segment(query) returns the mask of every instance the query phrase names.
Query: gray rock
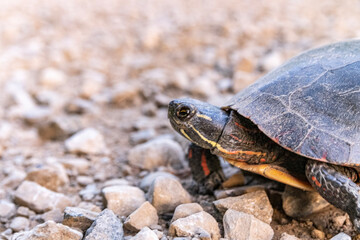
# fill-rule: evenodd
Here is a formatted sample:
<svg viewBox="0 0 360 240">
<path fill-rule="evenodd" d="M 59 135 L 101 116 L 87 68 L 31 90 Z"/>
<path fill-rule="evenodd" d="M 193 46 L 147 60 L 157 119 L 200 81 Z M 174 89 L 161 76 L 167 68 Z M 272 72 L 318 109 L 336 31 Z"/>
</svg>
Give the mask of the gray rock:
<svg viewBox="0 0 360 240">
<path fill-rule="evenodd" d="M 180 218 L 183 218 L 199 212 L 203 211 L 203 208 L 197 203 L 185 203 L 187 204 L 182 204 L 177 206 L 174 212 L 171 222 L 173 222 Z"/>
<path fill-rule="evenodd" d="M 71 153 L 75 153 L 75 154 L 79 153 L 90 154 L 104 154 L 108 152 L 108 150 L 105 143 L 103 135 L 100 132 L 93 128 L 87 128 L 85 129 L 80 131 L 75 134 L 69 138 L 65 141 L 65 146 L 67 150 Z"/>
<path fill-rule="evenodd" d="M 97 212 L 98 213 L 102 211 L 100 207 L 92 203 L 83 201 L 81 202 L 76 206 L 79 208 L 94 212 Z"/>
<path fill-rule="evenodd" d="M 25 179 L 26 180 L 35 182 L 44 187 L 50 190 L 55 191 L 59 191 L 65 186 L 69 184 L 69 179 L 66 173 L 66 171 L 64 167 L 60 164 L 51 164 L 53 165 L 43 166 L 29 171 Z"/>
<path fill-rule="evenodd" d="M 286 214 L 291 217 L 298 218 L 305 217 L 317 212 L 318 212 L 330 204 L 325 200 L 316 192 L 304 191 L 287 185 L 282 196 L 283 204 L 283 208 Z"/>
<path fill-rule="evenodd" d="M 81 126 L 78 118 L 71 117 L 67 116 L 66 117 L 62 116 L 60 117 L 56 117 L 45 122 L 41 124 L 37 127 L 39 136 L 43 139 L 46 140 L 63 140 L 67 138 L 71 135 L 80 130 Z"/>
<path fill-rule="evenodd" d="M 2 199 L 1 201 L 0 199 L 0 221 L 5 222 L 7 222 L 11 217 L 15 215 L 16 211 L 16 207 L 14 203 Z"/>
<path fill-rule="evenodd" d="M 111 210 L 107 209 L 105 209 L 100 213 L 96 219 L 92 224 L 90 228 L 86 231 L 86 236 L 85 234 L 84 240 L 122 240 L 124 234 L 123 231 L 123 227 L 121 222 Z"/>
<path fill-rule="evenodd" d="M 293 235 L 290 235 L 286 233 L 282 233 L 281 236 L 280 240 L 301 240 Z"/>
<path fill-rule="evenodd" d="M 77 177 L 76 178 L 76 182 L 80 185 L 85 186 L 91 184 L 95 183 L 94 182 L 94 181 L 93 177 L 87 176 L 79 176 Z"/>
<path fill-rule="evenodd" d="M 156 171 L 158 172 L 152 172 L 144 177 L 141 181 L 140 184 L 140 188 L 144 190 L 144 191 L 148 191 L 151 185 L 156 178 L 160 176 L 172 178 L 178 180 L 180 180 L 176 176 L 170 173 L 161 171 Z"/>
<path fill-rule="evenodd" d="M 113 186 L 104 188 L 102 191 L 106 201 L 106 206 L 111 210 L 118 216 L 127 216 L 137 209 L 139 207 L 146 201 L 144 192 L 139 188 L 131 186 L 123 185 L 121 186 Z"/>
<path fill-rule="evenodd" d="M 174 237 L 189 237 L 201 234 L 210 234 L 212 240 L 216 240 L 220 239 L 220 230 L 216 221 L 211 215 L 204 211 L 202 211 L 191 215 L 187 217 L 178 219 L 171 224 L 169 230 L 169 234 Z"/>
<path fill-rule="evenodd" d="M 50 109 L 47 107 L 39 107 L 37 106 L 27 110 L 24 110 L 21 114 L 22 119 L 28 124 L 32 125 L 33 124 L 40 124 L 46 121 L 50 118 L 52 113 Z"/>
<path fill-rule="evenodd" d="M 6 177 L 1 181 L 0 186 L 6 188 L 11 188 L 13 189 L 19 186 L 25 178 L 26 177 L 26 173 L 24 171 L 16 169 L 12 169 L 14 170 Z"/>
<path fill-rule="evenodd" d="M 179 181 L 173 178 L 165 177 L 159 176 L 161 177 L 157 177 L 151 186 L 148 193 L 148 198 L 150 202 L 157 210 L 159 214 L 171 212 L 175 209 L 178 205 L 191 202 L 191 197 L 188 192 L 184 189 Z"/>
<path fill-rule="evenodd" d="M 348 235 L 342 232 L 338 234 L 331 238 L 330 240 L 351 240 L 351 237 Z"/>
<path fill-rule="evenodd" d="M 223 214 L 229 209 L 231 209 L 242 212 L 254 215 L 254 216 L 263 221 L 269 224 L 272 220 L 273 209 L 270 203 L 266 193 L 263 189 L 259 191 L 252 192 L 236 197 L 230 197 L 218 200 L 213 202 L 217 209 Z"/>
<path fill-rule="evenodd" d="M 156 233 L 149 228 L 147 227 L 143 227 L 140 232 L 139 232 L 133 237 L 129 239 L 131 240 L 157 240 L 159 239 Z"/>
<path fill-rule="evenodd" d="M 10 227 L 13 231 L 17 232 L 20 231 L 25 230 L 29 227 L 30 223 L 29 219 L 24 217 L 16 217 L 11 221 L 10 226 Z"/>
<path fill-rule="evenodd" d="M 13 240 L 60 240 L 58 239 L 67 240 L 78 240 L 82 239 L 83 235 L 81 232 L 75 230 L 61 224 L 58 224 L 52 221 L 48 221 L 44 223 L 36 226 L 36 227 L 29 231 L 20 233 L 21 234 L 14 235 Z"/>
<path fill-rule="evenodd" d="M 64 218 L 62 222 L 62 224 L 63 224 L 72 228 L 79 229 L 83 232 L 87 230 L 92 224 L 95 220 L 99 214 L 98 212 L 94 212 L 76 207 L 66 207 L 64 211 Z"/>
<path fill-rule="evenodd" d="M 140 130 L 140 131 L 132 133 L 130 136 L 130 141 L 135 145 L 143 143 L 155 137 L 156 135 L 156 134 L 155 130 L 151 128 L 151 129 Z"/>
<path fill-rule="evenodd" d="M 130 164 L 134 166 L 140 167 L 141 169 L 152 170 L 160 166 L 172 165 L 175 168 L 181 168 L 184 164 L 184 153 L 180 145 L 176 142 L 170 139 L 164 138 L 157 138 L 159 139 L 152 140 L 143 144 L 138 145 L 133 148 L 129 151 L 128 159 Z"/>
<path fill-rule="evenodd" d="M 16 212 L 17 216 L 21 216 L 26 217 L 34 216 L 35 214 L 35 212 L 26 207 L 21 206 L 19 207 L 18 208 Z M 1 206 L 0 208 L 1 210 Z"/>
<path fill-rule="evenodd" d="M 273 238 L 274 232 L 270 226 L 270 225 L 249 214 L 231 209 L 228 209 L 224 215 L 223 221 L 225 236 L 225 238 L 229 239 L 244 240 L 270 240 Z"/>
<path fill-rule="evenodd" d="M 58 209 L 63 210 L 67 206 L 71 206 L 71 201 L 68 197 L 63 194 L 57 193 L 47 189 L 34 182 L 28 181 L 24 181 L 17 189 L 14 195 L 14 199 L 17 204 L 25 206 L 39 213 L 47 211 L 54 209 Z"/>
<path fill-rule="evenodd" d="M 128 229 L 132 231 L 138 231 L 145 227 L 149 227 L 149 226 L 158 224 L 158 217 L 156 209 L 148 202 L 146 201 L 137 209 L 129 215 L 124 224 L 124 226 Z"/>
<path fill-rule="evenodd" d="M 97 195 L 101 192 L 100 191 L 97 187 L 96 184 L 91 184 L 89 185 L 88 185 L 83 189 L 79 192 L 79 194 L 83 200 L 88 201 L 93 199 Z"/>
</svg>

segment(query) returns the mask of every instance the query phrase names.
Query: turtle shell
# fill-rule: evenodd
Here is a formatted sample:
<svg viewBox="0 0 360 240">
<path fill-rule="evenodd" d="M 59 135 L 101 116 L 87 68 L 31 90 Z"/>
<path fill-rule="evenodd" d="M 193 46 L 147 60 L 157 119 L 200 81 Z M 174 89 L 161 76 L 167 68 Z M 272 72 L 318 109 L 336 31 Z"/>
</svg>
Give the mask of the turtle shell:
<svg viewBox="0 0 360 240">
<path fill-rule="evenodd" d="M 241 115 L 250 119 L 269 137 L 285 148 L 306 157 L 313 159 L 341 165 L 355 166 L 360 164 L 360 40 L 341 42 L 311 50 L 291 59 L 286 63 L 258 80 L 254 84 L 238 93 L 224 108 L 234 109 Z"/>
</svg>

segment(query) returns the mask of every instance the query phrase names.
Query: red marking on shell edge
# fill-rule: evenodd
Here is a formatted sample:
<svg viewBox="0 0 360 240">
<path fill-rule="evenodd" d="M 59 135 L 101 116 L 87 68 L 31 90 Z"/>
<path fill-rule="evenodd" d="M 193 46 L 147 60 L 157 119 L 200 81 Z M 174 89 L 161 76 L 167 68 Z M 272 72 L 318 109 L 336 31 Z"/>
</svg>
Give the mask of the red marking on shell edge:
<svg viewBox="0 0 360 240">
<path fill-rule="evenodd" d="M 260 161 L 260 162 L 264 163 L 262 162 L 266 162 L 266 159 L 265 158 L 261 158 Z"/>
<path fill-rule="evenodd" d="M 258 132 L 258 129 L 251 129 L 247 128 L 236 122 L 235 121 L 235 125 L 244 130 L 250 132 Z"/>
<path fill-rule="evenodd" d="M 315 176 L 313 176 L 311 177 L 312 181 L 317 185 L 315 186 L 321 187 L 321 183 L 317 180 Z"/>
<path fill-rule="evenodd" d="M 201 164 L 203 171 L 206 177 L 207 176 L 210 174 L 210 171 L 207 164 L 206 157 L 204 152 L 202 152 L 201 159 Z"/>
<path fill-rule="evenodd" d="M 192 157 L 192 150 L 193 149 L 189 148 L 188 153 L 188 158 L 191 159 Z"/>
<path fill-rule="evenodd" d="M 323 160 L 327 160 L 327 152 L 324 152 L 321 158 Z"/>
</svg>

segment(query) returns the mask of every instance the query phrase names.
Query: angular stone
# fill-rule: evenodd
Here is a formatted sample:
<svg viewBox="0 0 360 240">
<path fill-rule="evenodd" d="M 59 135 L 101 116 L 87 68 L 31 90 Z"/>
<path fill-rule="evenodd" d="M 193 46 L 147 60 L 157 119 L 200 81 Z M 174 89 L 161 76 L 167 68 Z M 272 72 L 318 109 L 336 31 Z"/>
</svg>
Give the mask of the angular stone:
<svg viewBox="0 0 360 240">
<path fill-rule="evenodd" d="M 92 224 L 90 228 L 86 231 L 86 236 L 85 234 L 84 240 L 122 240 L 124 235 L 123 231 L 123 227 L 121 222 L 111 210 L 107 209 L 105 209 L 100 213 L 96 219 Z"/>
<path fill-rule="evenodd" d="M 184 153 L 180 145 L 176 142 L 170 139 L 164 138 L 158 138 L 150 141 L 136 146 L 129 151 L 128 158 L 130 164 L 139 168 L 148 170 L 152 170 L 160 166 L 172 165 L 175 168 L 181 168 L 184 164 Z"/>
<path fill-rule="evenodd" d="M 5 222 L 7 222 L 11 217 L 15 215 L 16 211 L 16 207 L 14 203 L 2 199 L 1 201 L 0 199 L 0 221 Z"/>
<path fill-rule="evenodd" d="M 41 215 L 41 219 L 45 221 L 43 222 L 49 221 L 53 221 L 57 223 L 62 223 L 63 219 L 63 211 L 62 211 L 58 209 L 54 209 L 49 211 L 48 211 L 44 213 Z"/>
<path fill-rule="evenodd" d="M 87 230 L 92 224 L 95 220 L 99 214 L 98 212 L 94 212 L 86 210 L 81 208 L 75 207 L 66 207 L 64 211 L 64 218 L 62 222 L 62 224 L 63 224 L 72 228 L 79 229 L 83 232 Z"/>
<path fill-rule="evenodd" d="M 348 235 L 342 232 L 338 234 L 331 238 L 330 240 L 351 240 L 351 237 Z"/>
<path fill-rule="evenodd" d="M 122 186 L 113 186 L 104 188 L 102 191 L 106 201 L 106 205 L 110 210 L 114 211 L 115 214 L 119 216 L 127 216 L 137 209 L 139 207 L 146 201 L 144 192 L 140 189 L 136 187 L 124 185 Z"/>
<path fill-rule="evenodd" d="M 103 184 L 104 189 L 106 187 L 114 186 L 129 185 L 131 184 L 125 179 L 111 179 L 107 181 Z"/>
<path fill-rule="evenodd" d="M 35 212 L 26 207 L 21 206 L 19 207 L 18 208 L 16 212 L 17 216 L 23 216 L 29 218 L 27 217 L 34 216 L 35 214 Z M 1 206 L 0 208 L 1 210 Z"/>
<path fill-rule="evenodd" d="M 133 237 L 129 239 L 131 240 L 157 240 L 159 239 L 156 233 L 149 228 L 147 227 L 143 227 L 140 232 L 139 232 Z"/>
<path fill-rule="evenodd" d="M 156 209 L 148 202 L 146 201 L 137 209 L 129 215 L 124 224 L 124 226 L 128 229 L 132 231 L 138 231 L 145 227 L 149 227 L 149 226 L 158 224 L 158 217 Z"/>
<path fill-rule="evenodd" d="M 179 181 L 173 178 L 165 177 L 159 176 L 161 177 L 157 177 L 151 186 L 148 193 L 148 197 L 150 202 L 157 210 L 159 214 L 171 212 L 175 209 L 178 205 L 191 202 L 191 197 L 188 192 L 184 189 Z"/>
<path fill-rule="evenodd" d="M 58 239 L 67 240 L 81 240 L 83 236 L 84 235 L 80 232 L 75 230 L 61 224 L 58 224 L 52 221 L 48 221 L 44 223 L 36 226 L 36 227 L 29 231 L 20 233 L 20 234 L 14 236 L 13 240 L 60 240 Z"/>
<path fill-rule="evenodd" d="M 311 232 L 311 237 L 313 238 L 322 240 L 325 239 L 325 233 L 322 231 L 317 229 L 313 229 Z"/>
<path fill-rule="evenodd" d="M 66 81 L 66 75 L 61 71 L 57 69 L 53 68 L 47 68 L 41 71 L 39 80 L 41 85 L 47 88 L 54 88 L 59 86 L 65 83 Z"/>
<path fill-rule="evenodd" d="M 187 217 L 193 214 L 203 211 L 203 208 L 197 203 L 186 203 L 184 204 L 178 205 L 175 210 L 171 221 L 172 222 L 176 221 L 177 219 Z"/>
<path fill-rule="evenodd" d="M 175 221 L 170 225 L 169 232 L 170 236 L 176 237 L 189 237 L 197 235 L 197 234 L 206 232 L 211 235 L 211 239 L 216 240 L 220 239 L 220 230 L 216 221 L 209 213 L 203 211 L 191 215 L 185 218 L 181 218 Z"/>
<path fill-rule="evenodd" d="M 158 172 L 153 172 L 147 175 L 141 180 L 140 184 L 140 188 L 144 190 L 144 191 L 148 191 L 151 185 L 156 178 L 160 176 L 172 178 L 178 180 L 180 180 L 176 176 L 170 173 L 162 171 L 156 171 Z"/>
<path fill-rule="evenodd" d="M 223 221 L 225 236 L 225 238 L 229 239 L 246 240 L 270 240 L 273 238 L 274 232 L 270 225 L 249 214 L 231 209 L 228 209 L 224 215 Z"/>
<path fill-rule="evenodd" d="M 229 209 L 232 209 L 237 211 L 246 213 L 251 214 L 263 221 L 270 224 L 272 220 L 273 209 L 268 198 L 266 193 L 263 189 L 259 191 L 252 192 L 236 197 L 230 197 L 218 200 L 213 202 L 217 209 L 223 214 Z"/>
<path fill-rule="evenodd" d="M 71 206 L 71 201 L 68 197 L 63 194 L 57 193 L 47 189 L 34 182 L 28 181 L 24 181 L 17 189 L 14 195 L 14 199 L 17 204 L 25 206 L 39 213 L 47 211 L 54 209 L 58 209 L 63 210 L 67 206 Z"/>
<path fill-rule="evenodd" d="M 108 152 L 108 150 L 105 144 L 104 138 L 102 134 L 100 132 L 93 128 L 87 128 L 85 129 L 80 131 L 75 134 L 69 138 L 65 141 L 65 146 L 67 150 L 71 153 L 75 153 L 75 154 L 79 153 L 90 154 L 103 154 Z"/>
<path fill-rule="evenodd" d="M 10 226 L 10 227 L 13 231 L 17 232 L 20 231 L 25 230 L 29 227 L 30 223 L 29 219 L 24 217 L 16 217 L 11 221 Z"/>
<path fill-rule="evenodd" d="M 304 191 L 287 185 L 282 196 L 283 204 L 283 208 L 286 214 L 291 217 L 298 218 L 305 217 L 317 212 L 318 212 L 330 204 L 320 196 L 319 193 L 315 192 Z"/>
<path fill-rule="evenodd" d="M 25 179 L 29 181 L 33 181 L 46 188 L 53 191 L 59 191 L 65 186 L 69 184 L 69 179 L 66 173 L 66 171 L 64 167 L 60 164 L 52 164 L 54 165 L 39 167 L 41 168 L 34 169 L 29 172 L 28 173 Z"/>
</svg>

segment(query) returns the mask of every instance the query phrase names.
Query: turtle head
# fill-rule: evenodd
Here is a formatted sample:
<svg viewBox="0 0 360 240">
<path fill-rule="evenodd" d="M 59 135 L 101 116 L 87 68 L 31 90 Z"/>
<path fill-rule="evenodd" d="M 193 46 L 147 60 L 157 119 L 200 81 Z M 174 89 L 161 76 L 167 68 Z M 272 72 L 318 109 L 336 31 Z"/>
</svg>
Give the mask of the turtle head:
<svg viewBox="0 0 360 240">
<path fill-rule="evenodd" d="M 199 146 L 208 149 L 213 149 L 216 145 L 228 120 L 228 113 L 220 108 L 207 103 L 202 102 L 198 100 L 187 98 L 172 100 L 169 104 L 168 113 L 168 117 L 173 128 L 187 139 Z"/>
</svg>

